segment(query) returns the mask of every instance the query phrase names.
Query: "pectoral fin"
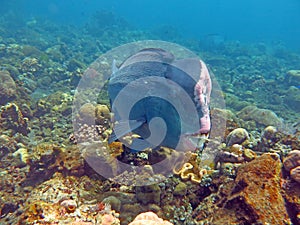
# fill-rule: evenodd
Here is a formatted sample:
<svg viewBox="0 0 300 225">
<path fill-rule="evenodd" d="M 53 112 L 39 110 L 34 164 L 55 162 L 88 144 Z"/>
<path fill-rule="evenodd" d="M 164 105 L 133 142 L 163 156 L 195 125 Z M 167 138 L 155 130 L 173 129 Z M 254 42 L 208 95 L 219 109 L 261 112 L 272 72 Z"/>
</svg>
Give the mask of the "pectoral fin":
<svg viewBox="0 0 300 225">
<path fill-rule="evenodd" d="M 112 66 L 111 71 L 112 69 L 112 74 L 116 73 L 116 71 L 117 73 L 119 69 L 118 69 L 116 65 L 116 61 L 117 60 L 113 59 Z"/>
</svg>

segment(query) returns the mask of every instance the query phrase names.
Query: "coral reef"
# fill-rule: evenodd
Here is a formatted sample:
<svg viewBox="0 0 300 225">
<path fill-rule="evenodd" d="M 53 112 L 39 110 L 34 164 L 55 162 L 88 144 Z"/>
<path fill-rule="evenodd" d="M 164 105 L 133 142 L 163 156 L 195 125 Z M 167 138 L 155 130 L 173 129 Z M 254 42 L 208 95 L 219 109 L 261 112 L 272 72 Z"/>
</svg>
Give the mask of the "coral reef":
<svg viewBox="0 0 300 225">
<path fill-rule="evenodd" d="M 299 159 L 300 139 L 299 111 L 300 101 L 300 56 L 280 46 L 274 47 L 263 43 L 245 44 L 235 41 L 223 41 L 219 44 L 181 39 L 173 28 L 167 27 L 168 34 L 163 33 L 163 29 L 157 29 L 153 32 L 137 30 L 122 19 L 108 12 L 99 12 L 83 27 L 62 26 L 39 18 L 22 22 L 3 11 L 0 17 L 0 171 L 0 224 L 71 224 L 75 225 L 110 224 L 172 224 L 176 225 L 219 224 L 300 224 L 300 168 Z M 111 116 L 104 77 L 111 74 L 111 59 L 98 60 L 91 66 L 87 66 L 103 53 L 116 46 L 138 40 L 153 39 L 158 37 L 172 40 L 194 50 L 210 65 L 214 73 L 210 112 L 212 127 L 210 135 L 205 141 L 203 150 L 182 153 L 162 146 L 137 153 L 130 152 L 122 143 L 130 143 L 139 136 L 130 133 L 117 142 L 107 143 L 111 130 Z M 87 89 L 75 104 L 79 110 L 72 111 L 78 82 L 90 83 L 94 86 L 104 85 L 99 94 Z M 102 177 L 89 165 L 88 160 L 92 160 L 106 170 L 108 177 Z M 227 110 L 222 104 L 217 96 L 225 97 Z M 122 171 L 122 163 L 129 165 L 128 170 Z M 217 79 L 222 89 L 215 88 Z M 124 57 L 115 54 L 117 61 Z M 140 169 L 141 173 L 135 172 L 134 167 Z M 156 165 L 163 161 L 162 167 Z"/>
</svg>

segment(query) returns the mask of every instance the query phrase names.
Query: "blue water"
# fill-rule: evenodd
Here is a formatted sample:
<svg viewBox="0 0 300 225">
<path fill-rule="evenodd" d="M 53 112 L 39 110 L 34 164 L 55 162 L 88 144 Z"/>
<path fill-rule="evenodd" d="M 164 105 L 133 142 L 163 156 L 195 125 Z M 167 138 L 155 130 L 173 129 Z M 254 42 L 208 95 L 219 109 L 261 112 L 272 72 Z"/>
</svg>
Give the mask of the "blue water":
<svg viewBox="0 0 300 225">
<path fill-rule="evenodd" d="M 137 28 L 146 29 L 151 29 L 164 25 L 169 25 L 178 29 L 178 33 L 184 37 L 200 39 L 208 35 L 215 34 L 222 36 L 225 40 L 237 40 L 243 42 L 264 42 L 273 44 L 281 43 L 295 50 L 300 50 L 300 28 L 299 24 L 300 20 L 300 1 L 296 0 L 226 0 L 163 0 L 97 0 L 73 0 L 63 1 L 59 0 L 45 1 L 36 0 L 20 1 L 22 0 L 9 1 L 2 0 L 3 6 L 10 5 L 10 10 L 16 11 L 25 18 L 46 18 L 52 21 L 64 24 L 72 24 L 76 26 L 84 25 L 96 11 L 103 10 L 111 11 L 124 18 L 131 24 Z M 6 10 L 3 7 L 1 11 Z"/>
</svg>

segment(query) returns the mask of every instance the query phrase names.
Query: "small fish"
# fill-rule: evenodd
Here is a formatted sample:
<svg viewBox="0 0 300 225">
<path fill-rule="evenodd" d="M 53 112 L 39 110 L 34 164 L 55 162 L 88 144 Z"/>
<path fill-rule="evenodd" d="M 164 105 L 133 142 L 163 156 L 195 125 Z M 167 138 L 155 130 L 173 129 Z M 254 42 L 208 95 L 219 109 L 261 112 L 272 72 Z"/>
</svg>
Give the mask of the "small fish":
<svg viewBox="0 0 300 225">
<path fill-rule="evenodd" d="M 193 149 L 203 147 L 203 142 L 199 140 L 195 142 L 190 139 L 205 137 L 206 138 L 210 130 L 210 124 L 209 107 L 211 88 L 211 79 L 207 68 L 203 61 L 196 58 L 191 58 L 176 60 L 171 53 L 159 48 L 146 48 L 127 58 L 117 69 L 115 60 L 113 63 L 112 73 L 108 85 L 108 92 L 115 120 L 114 131 L 109 139 L 110 143 L 131 132 L 137 134 L 141 137 L 136 139 L 129 148 L 133 151 L 140 151 L 148 147 L 153 148 L 160 146 L 172 148 Z M 191 118 L 193 109 L 197 114 L 196 118 Z M 189 101 L 194 107 L 188 107 Z M 129 87 L 128 91 L 125 90 Z"/>
</svg>

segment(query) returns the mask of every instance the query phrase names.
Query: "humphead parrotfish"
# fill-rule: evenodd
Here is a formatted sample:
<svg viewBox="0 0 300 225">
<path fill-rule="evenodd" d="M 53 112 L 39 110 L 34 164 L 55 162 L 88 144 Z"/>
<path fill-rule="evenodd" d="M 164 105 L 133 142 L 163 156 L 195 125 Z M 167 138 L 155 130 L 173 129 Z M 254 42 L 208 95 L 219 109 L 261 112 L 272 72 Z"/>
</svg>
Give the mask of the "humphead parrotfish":
<svg viewBox="0 0 300 225">
<path fill-rule="evenodd" d="M 130 147 L 133 151 L 140 151 L 148 147 L 154 148 L 160 146 L 183 150 L 198 147 L 189 139 L 192 137 L 209 134 L 211 126 L 209 111 L 209 106 L 211 90 L 212 86 L 209 72 L 204 62 L 196 58 L 189 58 L 176 60 L 173 54 L 162 49 L 156 48 L 146 48 L 130 56 L 117 68 L 113 64 L 113 71 L 108 84 L 108 91 L 115 124 L 109 142 L 112 142 L 131 132 L 138 134 L 140 137 L 133 142 Z"/>
</svg>

